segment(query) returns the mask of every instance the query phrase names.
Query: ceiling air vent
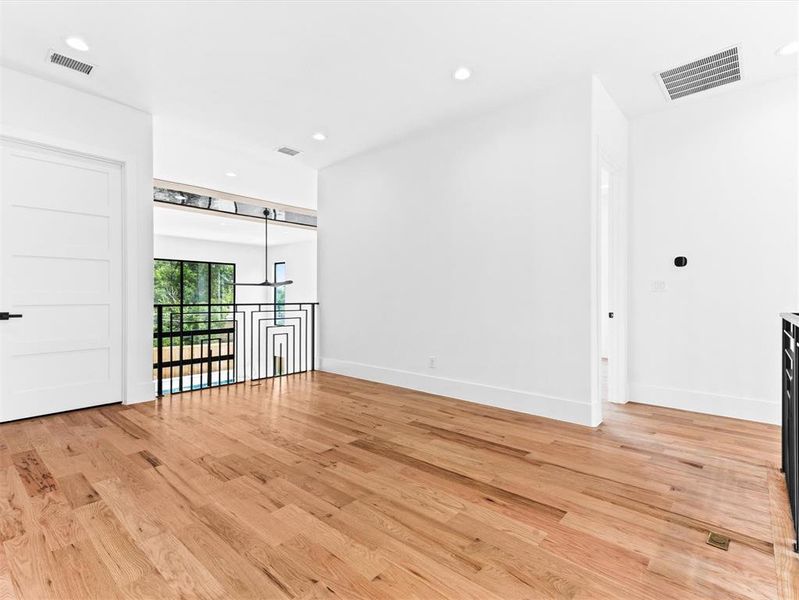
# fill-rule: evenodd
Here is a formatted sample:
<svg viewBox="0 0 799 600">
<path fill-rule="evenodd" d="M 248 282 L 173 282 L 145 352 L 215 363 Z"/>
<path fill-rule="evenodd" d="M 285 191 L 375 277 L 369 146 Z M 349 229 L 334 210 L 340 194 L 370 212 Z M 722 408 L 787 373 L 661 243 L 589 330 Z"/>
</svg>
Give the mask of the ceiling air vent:
<svg viewBox="0 0 799 600">
<path fill-rule="evenodd" d="M 668 98 L 674 100 L 713 88 L 739 81 L 741 78 L 738 47 L 736 46 L 719 52 L 710 56 L 659 73 L 658 78 Z"/>
<path fill-rule="evenodd" d="M 51 50 L 49 54 L 49 62 L 77 71 L 86 75 L 90 75 L 95 66 L 63 55 Z"/>
<path fill-rule="evenodd" d="M 283 154 L 290 156 L 295 156 L 301 152 L 299 151 L 288 147 L 282 146 L 284 147 L 279 147 L 276 151 Z"/>
</svg>

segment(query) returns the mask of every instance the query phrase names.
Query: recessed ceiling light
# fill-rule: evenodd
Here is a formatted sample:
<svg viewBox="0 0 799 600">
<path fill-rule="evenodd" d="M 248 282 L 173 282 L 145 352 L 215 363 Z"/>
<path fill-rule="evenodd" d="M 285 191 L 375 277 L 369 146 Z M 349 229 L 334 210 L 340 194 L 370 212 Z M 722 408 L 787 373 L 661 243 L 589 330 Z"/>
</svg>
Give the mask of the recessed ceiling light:
<svg viewBox="0 0 799 600">
<path fill-rule="evenodd" d="M 70 47 L 76 50 L 84 52 L 89 50 L 90 48 L 86 41 L 80 37 L 76 36 L 70 36 L 65 39 L 65 43 Z"/>
<path fill-rule="evenodd" d="M 471 71 L 466 67 L 462 66 L 458 68 L 453 72 L 453 77 L 455 80 L 462 81 L 468 80 L 471 76 Z"/>
<path fill-rule="evenodd" d="M 320 132 L 316 132 L 311 136 L 314 140 L 318 141 L 322 141 L 326 140 L 326 136 L 324 133 Z"/>
<path fill-rule="evenodd" d="M 788 43 L 778 49 L 776 53 L 781 56 L 786 56 L 796 54 L 799 49 L 799 41 L 795 40 Z"/>
<path fill-rule="evenodd" d="M 237 175 L 235 172 L 229 171 L 224 173 L 226 174 L 225 175 L 229 177 L 236 177 Z"/>
</svg>

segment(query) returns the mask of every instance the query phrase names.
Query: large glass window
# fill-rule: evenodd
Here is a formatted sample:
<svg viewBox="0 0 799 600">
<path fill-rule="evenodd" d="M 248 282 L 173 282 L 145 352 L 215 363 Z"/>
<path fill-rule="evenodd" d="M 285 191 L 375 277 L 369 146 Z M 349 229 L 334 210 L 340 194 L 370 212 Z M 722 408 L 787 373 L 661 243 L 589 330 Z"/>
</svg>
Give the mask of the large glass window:
<svg viewBox="0 0 799 600">
<path fill-rule="evenodd" d="M 263 206 L 244 203 L 240 201 L 235 201 L 181 191 L 155 187 L 153 192 L 154 201 L 163 203 L 190 207 L 198 209 L 263 218 L 265 210 Z M 304 226 L 316 228 L 317 224 L 317 215 L 274 209 L 276 208 L 267 209 L 270 220 L 286 222 Z"/>
<path fill-rule="evenodd" d="M 159 325 L 157 311 L 154 324 L 156 334 L 160 327 L 163 335 L 153 335 L 153 363 L 161 361 L 164 366 L 155 368 L 155 378 L 159 368 L 170 392 L 207 386 L 213 381 L 223 383 L 235 380 L 233 355 L 235 351 L 235 264 L 178 260 L 156 259 L 154 263 L 154 304 L 168 305 L 160 309 L 162 320 Z"/>
<path fill-rule="evenodd" d="M 185 305 L 202 304 L 206 304 L 209 302 L 210 280 L 210 263 L 188 262 L 182 261 L 182 282 L 183 286 L 181 303 Z"/>
<path fill-rule="evenodd" d="M 235 264 L 162 259 L 156 259 L 154 267 L 154 300 L 156 304 L 171 304 L 188 305 L 212 303 L 217 304 L 235 304 Z"/>
<path fill-rule="evenodd" d="M 156 260 L 154 267 L 154 304 L 182 304 L 181 287 L 181 262 L 169 260 Z"/>
<path fill-rule="evenodd" d="M 163 327 L 165 332 L 183 332 L 189 334 L 182 344 L 192 344 L 197 338 L 190 333 L 224 327 L 231 319 L 231 314 L 235 300 L 235 264 L 161 259 L 156 259 L 154 266 L 154 304 L 176 305 L 163 308 L 164 320 Z M 166 338 L 165 343 L 171 345 L 179 344 L 179 336 L 172 338 Z M 216 339 L 216 335 L 207 335 L 206 340 Z"/>
<path fill-rule="evenodd" d="M 286 294 L 286 286 L 281 286 L 274 288 L 274 303 L 278 306 L 275 306 L 275 325 L 283 325 L 285 314 L 281 307 L 285 304 Z M 276 262 L 274 265 L 274 272 L 273 277 L 275 282 L 284 281 L 287 279 L 286 272 L 286 262 Z"/>
<path fill-rule="evenodd" d="M 235 301 L 235 265 L 231 264 L 210 263 L 210 292 L 211 302 L 215 304 L 233 304 Z"/>
</svg>

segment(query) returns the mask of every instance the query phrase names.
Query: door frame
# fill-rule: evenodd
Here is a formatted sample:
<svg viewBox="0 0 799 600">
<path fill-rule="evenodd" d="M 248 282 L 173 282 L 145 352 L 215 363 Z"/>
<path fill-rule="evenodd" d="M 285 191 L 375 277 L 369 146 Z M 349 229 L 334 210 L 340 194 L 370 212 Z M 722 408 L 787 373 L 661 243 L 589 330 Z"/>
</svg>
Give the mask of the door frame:
<svg viewBox="0 0 799 600">
<path fill-rule="evenodd" d="M 120 366 L 121 404 L 128 404 L 131 381 L 130 354 L 129 349 L 132 329 L 135 325 L 135 316 L 130 308 L 128 297 L 138 287 L 135 278 L 135 269 L 131 267 L 136 258 L 136 238 L 128 234 L 128 226 L 137 223 L 134 203 L 129 200 L 136 197 L 134 182 L 129 172 L 136 172 L 136 161 L 134 157 L 85 144 L 23 129 L 10 127 L 3 125 L 0 135 L 0 142 L 16 144 L 36 149 L 60 153 L 86 159 L 101 161 L 119 166 L 121 173 L 121 209 L 120 213 L 121 241 L 121 307 Z M 0 405 L 0 422 L 4 422 L 2 409 Z"/>
<path fill-rule="evenodd" d="M 601 372 L 599 366 L 602 354 L 600 331 L 602 320 L 607 316 L 602 312 L 601 291 L 601 247 L 602 241 L 600 204 L 601 200 L 601 175 L 603 168 L 610 173 L 608 228 L 609 240 L 608 244 L 609 262 L 608 302 L 610 311 L 614 313 L 613 325 L 609 329 L 608 399 L 615 403 L 626 403 L 628 399 L 628 231 L 627 173 L 598 143 L 592 186 L 592 255 L 591 342 L 591 387 L 592 425 L 598 425 L 602 420 Z"/>
</svg>

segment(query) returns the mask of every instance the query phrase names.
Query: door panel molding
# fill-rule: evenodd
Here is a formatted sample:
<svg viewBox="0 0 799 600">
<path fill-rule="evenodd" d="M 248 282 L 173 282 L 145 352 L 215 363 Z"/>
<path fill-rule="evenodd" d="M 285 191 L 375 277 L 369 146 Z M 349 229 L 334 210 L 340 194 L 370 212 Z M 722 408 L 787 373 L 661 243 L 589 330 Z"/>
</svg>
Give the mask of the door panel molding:
<svg viewBox="0 0 799 600">
<path fill-rule="evenodd" d="M 20 137 L 0 133 L 0 150 L 3 154 L 6 172 L 0 198 L 0 232 L 5 232 L 0 243 L 0 307 L 13 304 L 14 312 L 24 312 L 25 307 L 57 311 L 59 306 L 100 309 L 99 316 L 107 320 L 106 337 L 97 337 L 97 327 L 86 327 L 85 335 L 62 327 L 60 338 L 47 339 L 40 329 L 32 340 L 13 340 L 14 334 L 25 330 L 24 318 L 14 331 L 3 323 L 0 330 L 0 422 L 125 400 L 127 293 L 126 199 L 128 192 L 125 161 Z M 40 213 L 43 232 L 32 228 L 27 239 L 13 230 L 17 223 L 11 220 L 22 210 L 27 214 L 26 233 L 36 218 L 29 215 Z M 7 193 L 15 193 L 14 186 L 28 194 L 27 181 L 48 181 L 42 187 L 47 198 L 37 200 L 35 193 L 20 200 L 6 198 Z M 65 234 L 60 231 L 58 218 L 46 218 L 47 214 L 71 215 L 71 227 L 87 227 L 85 244 L 71 231 Z M 42 357 L 41 364 L 53 369 L 63 369 L 63 373 L 46 372 L 24 386 L 12 381 L 15 377 L 36 377 L 35 356 Z M 81 276 L 100 279 L 97 286 L 86 288 L 80 280 Z M 47 289 L 47 273 L 60 282 L 61 289 Z M 31 285 L 8 285 L 13 276 L 22 281 L 29 276 Z M 99 219 L 107 221 L 105 236 L 97 230 Z M 26 165 L 21 169 L 9 169 L 9 156 L 19 165 Z M 90 355 L 98 359 L 87 364 L 79 358 Z M 59 188 L 59 174 L 66 178 L 66 187 Z M 85 320 L 88 313 L 71 311 Z M 63 260 L 64 273 L 54 265 Z M 40 239 L 35 244 L 30 241 L 38 235 Z M 61 165 L 76 171 L 60 170 Z M 39 173 L 53 177 L 36 177 Z M 59 204 L 60 199 L 71 204 Z M 35 317 L 35 309 L 28 317 Z"/>
</svg>

